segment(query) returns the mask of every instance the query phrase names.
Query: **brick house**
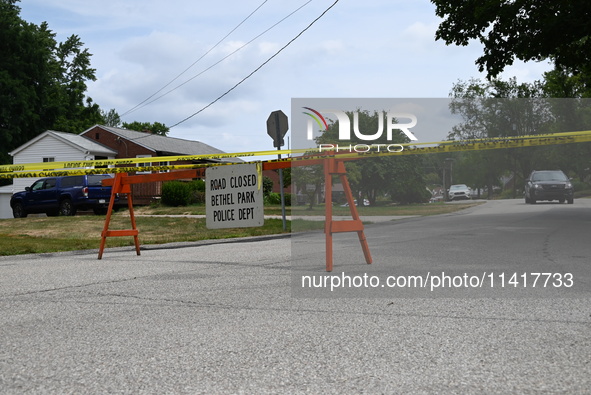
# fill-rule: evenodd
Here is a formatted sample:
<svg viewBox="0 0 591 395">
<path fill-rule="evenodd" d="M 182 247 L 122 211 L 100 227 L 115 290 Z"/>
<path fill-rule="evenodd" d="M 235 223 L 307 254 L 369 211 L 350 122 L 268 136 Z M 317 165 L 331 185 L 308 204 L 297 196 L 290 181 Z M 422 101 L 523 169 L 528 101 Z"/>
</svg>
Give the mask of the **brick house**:
<svg viewBox="0 0 591 395">
<path fill-rule="evenodd" d="M 222 154 L 223 151 L 201 142 L 158 135 L 148 131 L 142 132 L 101 125 L 96 125 L 79 134 L 90 140 L 116 151 L 115 159 L 132 158 L 146 158 L 146 162 L 137 165 L 144 165 L 151 162 L 148 158 L 152 157 L 167 156 Z M 141 204 L 147 204 L 155 197 L 161 195 L 161 183 L 133 184 L 133 193 L 134 203 Z M 166 165 L 217 162 L 220 160 L 205 159 L 191 162 L 184 161 L 180 162 L 154 163 L 154 165 Z M 231 161 L 235 162 L 242 160 L 232 158 Z"/>
</svg>

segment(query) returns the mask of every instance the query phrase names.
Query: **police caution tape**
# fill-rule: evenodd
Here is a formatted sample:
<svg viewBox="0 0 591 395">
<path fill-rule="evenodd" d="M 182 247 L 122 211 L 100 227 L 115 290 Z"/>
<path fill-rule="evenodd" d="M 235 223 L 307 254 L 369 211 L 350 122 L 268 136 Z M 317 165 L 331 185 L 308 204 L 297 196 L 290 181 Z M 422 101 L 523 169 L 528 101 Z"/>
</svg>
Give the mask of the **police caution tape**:
<svg viewBox="0 0 591 395">
<path fill-rule="evenodd" d="M 312 159 L 335 158 L 352 160 L 370 157 L 398 155 L 407 155 L 426 154 L 533 147 L 591 142 L 591 131 L 574 132 L 527 136 L 433 142 L 406 144 L 320 144 L 317 148 L 247 152 L 211 155 L 174 156 L 71 162 L 50 162 L 0 166 L 0 178 L 40 178 L 50 176 L 60 176 L 73 175 L 164 171 L 202 168 L 235 164 L 231 162 L 207 163 L 181 165 L 139 166 L 121 166 L 127 164 L 134 164 L 150 162 L 176 162 L 202 160 L 214 160 L 282 154 L 305 154 L 301 156 L 293 156 L 288 158 L 265 161 L 273 163 L 291 163 L 296 167 L 298 162 Z M 117 167 L 101 167 L 103 166 L 119 166 Z M 92 168 L 98 166 L 102 168 Z"/>
<path fill-rule="evenodd" d="M 376 144 L 372 145 L 364 144 L 321 144 L 315 149 L 307 149 L 304 156 L 293 156 L 287 160 L 291 161 L 293 166 L 298 166 L 297 162 L 304 162 L 312 160 L 319 160 L 329 158 L 337 158 L 343 160 L 354 160 L 364 158 L 397 155 L 406 155 L 429 154 L 500 149 L 522 148 L 577 143 L 591 142 L 591 130 L 581 132 L 562 133 L 542 135 L 464 140 L 406 144 Z M 285 161 L 285 159 L 265 161 L 269 163 L 279 163 Z"/>
<path fill-rule="evenodd" d="M 37 178 L 61 176 L 89 175 L 96 174 L 132 173 L 136 172 L 167 172 L 173 170 L 186 170 L 204 168 L 216 166 L 226 166 L 236 164 L 230 162 L 228 163 L 214 163 L 202 164 L 180 165 L 145 166 L 99 168 L 76 169 L 66 170 L 52 170 L 0 173 L 0 179 L 23 178 Z"/>
<path fill-rule="evenodd" d="M 320 144 L 316 150 L 308 150 L 305 159 L 318 158 L 329 156 L 344 159 L 348 158 L 353 159 L 371 156 L 408 155 L 443 153 L 500 149 L 522 148 L 576 143 L 591 142 L 591 130 L 581 132 L 561 133 L 542 135 L 479 139 L 452 141 L 445 141 L 433 143 L 393 144 L 377 144 L 372 145 L 364 144 Z"/>
<path fill-rule="evenodd" d="M 49 162 L 8 165 L 0 165 L 0 172 L 8 172 L 51 169 L 51 170 L 74 169 L 94 167 L 116 166 L 127 165 L 150 162 L 176 162 L 206 160 L 218 160 L 260 156 L 267 156 L 281 154 L 290 154 L 293 150 L 272 150 L 270 151 L 260 151 L 235 153 L 213 154 L 173 156 L 150 157 L 100 160 Z M 133 171 L 139 171 L 136 167 Z"/>
</svg>

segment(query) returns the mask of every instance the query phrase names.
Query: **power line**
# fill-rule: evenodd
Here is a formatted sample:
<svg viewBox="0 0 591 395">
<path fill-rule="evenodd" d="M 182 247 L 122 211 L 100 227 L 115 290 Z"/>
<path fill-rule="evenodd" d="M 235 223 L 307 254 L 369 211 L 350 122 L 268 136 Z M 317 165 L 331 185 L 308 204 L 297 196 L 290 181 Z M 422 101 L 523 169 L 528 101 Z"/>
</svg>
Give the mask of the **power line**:
<svg viewBox="0 0 591 395">
<path fill-rule="evenodd" d="M 158 100 L 185 85 L 196 78 L 200 76 L 222 62 L 253 42 L 265 34 L 290 17 L 304 7 L 309 4 L 313 0 L 308 0 L 308 1 L 277 22 L 250 40 L 238 48 L 219 60 L 197 74 L 182 83 L 167 91 L 161 95 L 146 103 L 144 103 L 164 88 L 157 92 L 149 98 L 145 100 L 133 109 L 129 111 L 124 114 L 125 115 L 153 103 Z"/>
<path fill-rule="evenodd" d="M 132 108 L 121 115 L 121 117 L 126 115 L 136 110 L 146 102 L 166 88 L 179 78 L 217 47 L 227 38 L 243 24 L 263 6 L 269 0 L 264 0 L 260 5 L 245 18 L 228 33 L 222 38 L 212 47 L 202 55 L 194 62 L 189 66 L 170 81 L 157 91 Z"/>
<path fill-rule="evenodd" d="M 319 20 L 331 9 L 340 1 L 337 0 L 325 10 L 305 28 L 287 43 L 264 62 L 255 69 L 245 77 L 221 95 L 217 98 L 208 104 L 189 116 L 178 122 L 168 128 L 172 128 L 177 126 L 183 123 L 197 115 L 214 104 L 228 94 L 245 81 L 253 75 L 285 49 L 301 36 L 305 32 L 313 25 Z"/>
</svg>

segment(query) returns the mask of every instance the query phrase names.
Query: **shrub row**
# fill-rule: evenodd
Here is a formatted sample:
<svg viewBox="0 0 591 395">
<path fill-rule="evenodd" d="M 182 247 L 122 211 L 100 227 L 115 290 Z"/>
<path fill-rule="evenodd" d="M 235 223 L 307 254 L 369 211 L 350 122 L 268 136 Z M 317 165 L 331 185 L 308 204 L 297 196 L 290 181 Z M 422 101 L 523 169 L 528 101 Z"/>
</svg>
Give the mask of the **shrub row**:
<svg viewBox="0 0 591 395">
<path fill-rule="evenodd" d="M 205 184 L 203 180 L 196 180 L 189 182 L 175 180 L 166 182 L 162 185 L 162 194 L 161 203 L 165 205 L 174 207 L 181 206 L 186 206 L 192 204 L 205 204 Z M 264 195 L 264 204 L 281 204 L 281 197 L 279 193 L 270 192 Z M 286 206 L 291 206 L 291 194 L 286 193 L 285 198 Z"/>
<path fill-rule="evenodd" d="M 270 193 L 264 197 L 264 203 L 267 204 L 280 205 L 281 203 L 281 197 L 280 193 L 276 193 L 272 192 Z M 291 206 L 291 197 L 292 195 L 288 193 L 284 193 L 285 201 L 285 205 L 287 206 Z"/>
<path fill-rule="evenodd" d="M 200 204 L 205 203 L 205 184 L 203 180 L 194 180 L 190 182 L 185 182 L 176 180 L 174 181 L 169 181 L 164 183 L 162 187 L 162 204 L 175 207 L 178 206 L 184 206 L 192 204 Z"/>
</svg>

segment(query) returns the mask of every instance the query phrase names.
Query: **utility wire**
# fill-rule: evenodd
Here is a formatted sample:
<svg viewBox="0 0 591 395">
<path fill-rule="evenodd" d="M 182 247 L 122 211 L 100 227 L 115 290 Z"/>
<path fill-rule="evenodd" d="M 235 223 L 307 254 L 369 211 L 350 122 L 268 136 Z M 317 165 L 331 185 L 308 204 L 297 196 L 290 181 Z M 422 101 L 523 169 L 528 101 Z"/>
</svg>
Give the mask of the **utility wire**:
<svg viewBox="0 0 591 395">
<path fill-rule="evenodd" d="M 146 103 L 144 103 L 164 88 L 157 92 L 149 98 L 145 100 L 133 109 L 124 114 L 125 115 L 143 107 L 147 106 L 178 89 L 206 72 L 222 62 L 253 42 L 265 34 L 290 17 L 304 7 L 309 4 L 313 0 L 308 0 L 308 1 L 277 22 L 250 40 L 238 48 L 219 60 L 197 74 L 182 83 L 171 89 L 167 91 L 161 95 Z"/>
<path fill-rule="evenodd" d="M 325 10 L 315 19 L 306 27 L 286 44 L 260 65 L 245 77 L 221 95 L 217 98 L 208 104 L 189 116 L 178 122 L 169 127 L 170 129 L 179 125 L 199 114 L 211 106 L 224 97 L 245 81 L 257 72 L 291 44 L 296 40 L 327 13 L 331 9 L 340 1 L 337 0 Z"/>
<path fill-rule="evenodd" d="M 157 91 L 132 108 L 121 115 L 122 117 L 136 110 L 146 102 L 166 88 L 179 78 L 217 47 L 227 38 L 243 24 L 263 6 L 269 0 L 264 0 L 261 4 L 228 33 L 222 38 L 212 47 L 202 55 L 194 62 L 165 85 Z"/>
</svg>

